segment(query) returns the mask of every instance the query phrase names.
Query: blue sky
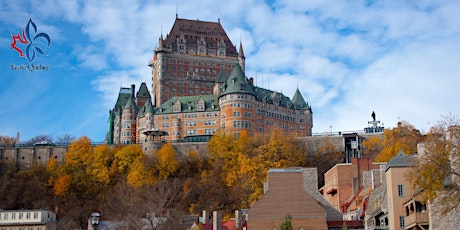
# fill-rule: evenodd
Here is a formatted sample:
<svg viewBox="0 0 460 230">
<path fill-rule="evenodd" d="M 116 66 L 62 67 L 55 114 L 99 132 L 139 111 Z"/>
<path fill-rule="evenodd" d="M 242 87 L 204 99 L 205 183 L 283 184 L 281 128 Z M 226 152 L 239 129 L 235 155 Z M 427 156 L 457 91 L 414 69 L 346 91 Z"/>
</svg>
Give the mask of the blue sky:
<svg viewBox="0 0 460 230">
<path fill-rule="evenodd" d="M 41 134 L 56 136 L 70 134 L 77 137 L 86 135 L 96 142 L 103 141 L 107 130 L 108 111 L 113 107 L 120 87 L 145 82 L 151 87 L 151 77 L 148 65 L 160 35 L 169 33 L 177 11 L 180 18 L 217 22 L 218 17 L 236 47 L 242 41 L 246 58 L 246 75 L 255 78 L 256 85 L 282 92 L 291 98 L 298 86 L 304 97 L 312 106 L 315 132 L 360 130 L 365 128 L 373 110 L 386 127 L 394 127 L 399 120 L 405 120 L 424 132 L 444 115 L 460 113 L 460 106 L 457 101 L 460 96 L 460 43 L 460 1 L 356 1 L 302 0 L 272 1 L 250 0 L 220 1 L 211 0 L 189 1 L 70 1 L 0 1 L 0 135 L 14 136 L 20 131 L 22 141 Z M 37 27 L 37 33 L 43 32 L 49 35 L 51 42 L 46 50 L 46 42 L 39 38 L 32 44 L 45 49 L 46 56 L 37 54 L 31 63 L 50 67 L 48 71 L 31 71 L 11 70 L 12 65 L 28 65 L 29 61 L 10 46 L 11 39 L 25 28 L 30 18 Z M 18 48 L 25 50 L 26 45 L 18 44 Z"/>
</svg>

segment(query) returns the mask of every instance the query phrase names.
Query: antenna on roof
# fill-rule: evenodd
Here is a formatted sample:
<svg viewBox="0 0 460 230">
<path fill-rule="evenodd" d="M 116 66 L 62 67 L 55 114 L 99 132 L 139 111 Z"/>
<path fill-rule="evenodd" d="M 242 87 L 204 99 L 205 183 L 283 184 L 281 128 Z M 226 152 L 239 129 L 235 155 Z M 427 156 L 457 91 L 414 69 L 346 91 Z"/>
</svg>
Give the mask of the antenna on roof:
<svg viewBox="0 0 460 230">
<path fill-rule="evenodd" d="M 262 88 L 264 88 L 264 84 L 263 71 L 262 74 Z"/>
<path fill-rule="evenodd" d="M 176 20 L 178 17 L 178 1 L 180 0 L 176 0 Z"/>
</svg>

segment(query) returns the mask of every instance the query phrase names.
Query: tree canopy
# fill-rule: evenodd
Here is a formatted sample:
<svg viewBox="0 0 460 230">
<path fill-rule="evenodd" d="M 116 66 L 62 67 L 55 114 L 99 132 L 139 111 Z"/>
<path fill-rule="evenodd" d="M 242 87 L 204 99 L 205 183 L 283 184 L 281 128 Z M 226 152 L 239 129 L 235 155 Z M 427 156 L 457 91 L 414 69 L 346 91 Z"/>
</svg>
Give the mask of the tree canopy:
<svg viewBox="0 0 460 230">
<path fill-rule="evenodd" d="M 449 115 L 432 127 L 426 136 L 423 142 L 423 147 L 418 160 L 418 164 L 414 171 L 411 173 L 410 178 L 412 180 L 414 189 L 419 192 L 419 196 L 425 201 L 436 202 L 436 206 L 445 214 L 454 208 L 458 208 L 460 204 L 460 120 L 453 115 Z"/>
<path fill-rule="evenodd" d="M 375 161 L 380 162 L 388 162 L 392 157 L 396 156 L 399 150 L 409 154 L 413 154 L 417 152 L 417 144 L 421 142 L 423 137 L 419 130 L 409 123 L 405 121 L 400 121 L 402 122 L 398 122 L 398 126 L 392 129 L 385 129 L 384 134 L 383 145 L 378 144 L 376 139 L 371 139 L 364 141 L 363 146 L 366 147 L 372 151 L 379 151 L 376 157 L 375 156 Z"/>
</svg>

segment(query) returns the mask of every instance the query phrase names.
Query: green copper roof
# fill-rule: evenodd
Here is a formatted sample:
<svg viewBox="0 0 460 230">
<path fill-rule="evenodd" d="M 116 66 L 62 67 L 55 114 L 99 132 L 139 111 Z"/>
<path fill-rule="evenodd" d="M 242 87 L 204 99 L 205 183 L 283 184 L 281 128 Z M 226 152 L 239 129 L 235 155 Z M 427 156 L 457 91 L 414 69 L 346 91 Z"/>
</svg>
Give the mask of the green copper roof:
<svg viewBox="0 0 460 230">
<path fill-rule="evenodd" d="M 145 83 L 146 82 L 142 82 L 140 86 L 139 90 L 136 95 L 136 98 L 140 98 L 138 97 L 145 98 L 151 98 L 151 96 L 147 87 Z"/>
<path fill-rule="evenodd" d="M 134 98 L 130 97 L 123 108 L 123 109 L 127 109 L 132 108 L 138 109 L 138 107 L 135 101 L 134 102 Z"/>
<path fill-rule="evenodd" d="M 234 68 L 230 74 L 226 82 L 223 83 L 221 96 L 224 95 L 234 93 L 244 93 L 251 94 L 255 96 L 256 94 L 253 87 L 245 76 L 245 75 L 240 66 L 237 62 Z"/>
<path fill-rule="evenodd" d="M 154 108 L 152 104 L 150 97 L 146 102 L 144 108 L 145 106 L 145 113 L 152 113 L 153 115 L 154 111 Z"/>
<path fill-rule="evenodd" d="M 145 105 L 139 108 L 138 117 L 144 117 L 145 115 L 145 114 L 149 113 L 149 112 L 153 114 L 154 113 L 154 109 L 152 104 L 150 98 L 146 101 Z"/>
<path fill-rule="evenodd" d="M 218 77 L 217 78 L 217 83 L 222 83 L 226 81 L 228 76 L 228 75 L 223 66 L 222 64 Z"/>
<path fill-rule="evenodd" d="M 414 166 L 416 165 L 415 158 L 414 156 L 403 153 L 402 150 L 399 150 L 398 154 L 392 158 L 390 160 L 387 165 L 387 170 L 391 167 L 409 167 Z"/>
<path fill-rule="evenodd" d="M 254 92 L 255 90 L 256 95 L 256 99 L 259 101 L 263 101 L 264 97 L 265 98 L 265 102 L 268 103 L 273 104 L 274 102 L 275 97 L 278 99 L 279 103 L 280 106 L 284 106 L 284 107 L 288 106 L 292 106 L 292 102 L 291 101 L 288 97 L 281 93 L 266 89 L 258 87 L 255 87 Z"/>
<path fill-rule="evenodd" d="M 129 99 L 131 96 L 131 89 L 129 88 L 120 88 L 120 91 L 117 100 L 116 105 L 115 103 L 114 111 L 121 111 L 126 104 Z"/>
<path fill-rule="evenodd" d="M 292 102 L 294 105 L 296 109 L 307 109 L 309 108 L 307 103 L 305 101 L 298 88 L 297 89 L 293 97 Z"/>
<path fill-rule="evenodd" d="M 218 111 L 219 111 L 218 99 L 218 95 L 200 95 L 196 96 L 172 97 L 167 101 L 163 103 L 160 107 L 156 108 L 155 114 L 168 114 L 173 113 L 173 107 L 178 100 L 181 105 L 181 109 L 180 113 L 195 112 Z M 197 103 L 201 98 L 204 102 L 205 106 L 204 111 L 197 111 Z"/>
</svg>

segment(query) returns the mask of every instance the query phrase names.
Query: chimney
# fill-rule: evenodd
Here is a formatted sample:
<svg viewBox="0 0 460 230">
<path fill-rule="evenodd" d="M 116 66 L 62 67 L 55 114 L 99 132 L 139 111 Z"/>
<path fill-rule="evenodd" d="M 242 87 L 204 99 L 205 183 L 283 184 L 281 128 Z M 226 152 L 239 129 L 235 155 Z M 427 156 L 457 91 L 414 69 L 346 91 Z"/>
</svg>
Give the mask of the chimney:
<svg viewBox="0 0 460 230">
<path fill-rule="evenodd" d="M 135 97 L 135 86 L 133 83 L 131 86 L 131 95 L 134 100 Z"/>
<path fill-rule="evenodd" d="M 213 214 L 213 230 L 221 230 L 222 224 L 221 218 L 221 214 L 217 211 L 214 211 Z"/>
<path fill-rule="evenodd" d="M 202 213 L 202 223 L 204 224 L 208 224 L 209 222 L 209 215 L 207 210 L 203 210 Z"/>
</svg>

